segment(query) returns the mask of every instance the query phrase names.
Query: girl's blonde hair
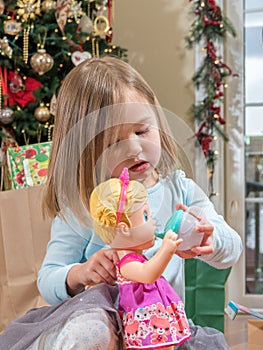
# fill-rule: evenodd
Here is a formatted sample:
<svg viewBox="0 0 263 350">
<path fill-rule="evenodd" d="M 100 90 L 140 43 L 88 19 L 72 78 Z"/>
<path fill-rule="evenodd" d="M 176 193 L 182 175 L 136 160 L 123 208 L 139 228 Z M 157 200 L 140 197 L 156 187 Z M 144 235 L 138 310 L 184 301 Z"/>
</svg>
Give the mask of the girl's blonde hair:
<svg viewBox="0 0 263 350">
<path fill-rule="evenodd" d="M 173 138 L 166 119 L 162 112 L 156 97 L 153 91 L 137 71 L 132 68 L 129 64 L 119 59 L 111 57 L 95 58 L 85 61 L 71 70 L 62 83 L 58 96 L 52 147 L 50 158 L 47 181 L 44 193 L 43 210 L 52 217 L 58 215 L 65 219 L 65 210 L 69 210 L 85 224 L 89 224 L 86 219 L 89 208 L 89 198 L 94 187 L 107 179 L 103 165 L 98 167 L 102 154 L 109 144 L 113 134 L 118 136 L 118 129 L 111 132 L 113 125 L 115 128 L 121 115 L 121 110 L 114 114 L 114 118 L 108 118 L 109 110 L 119 104 L 125 104 L 127 97 L 127 91 L 132 91 L 138 93 L 149 103 L 155 115 L 160 135 L 162 153 L 156 170 L 163 176 L 173 171 L 177 166 L 176 144 Z"/>
<path fill-rule="evenodd" d="M 119 207 L 121 192 L 121 188 L 122 184 L 120 180 L 116 178 L 113 178 L 99 184 L 93 191 L 90 198 L 90 213 L 94 221 L 94 230 L 102 239 L 106 244 L 110 244 L 114 238 L 115 234 L 115 228 L 117 224 L 117 212 Z M 145 203 L 148 198 L 147 192 L 144 186 L 137 181 L 130 181 L 127 188 L 125 205 L 120 221 L 125 222 L 129 227 L 131 226 L 129 218 L 132 213 L 135 209 L 135 203 Z"/>
</svg>

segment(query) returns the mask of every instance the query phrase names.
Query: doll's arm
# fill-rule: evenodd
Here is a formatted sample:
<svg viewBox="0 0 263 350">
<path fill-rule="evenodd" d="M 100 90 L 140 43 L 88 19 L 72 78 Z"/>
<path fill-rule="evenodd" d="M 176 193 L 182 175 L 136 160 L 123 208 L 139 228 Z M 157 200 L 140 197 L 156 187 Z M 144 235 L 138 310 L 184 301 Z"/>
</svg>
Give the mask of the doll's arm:
<svg viewBox="0 0 263 350">
<path fill-rule="evenodd" d="M 128 279 L 136 282 L 149 284 L 154 282 L 161 276 L 180 243 L 182 242 L 182 239 L 177 239 L 177 234 L 171 231 L 168 231 L 163 239 L 161 248 L 150 260 L 143 263 L 135 261 L 127 263 L 120 268 L 121 273 L 124 277 Z"/>
</svg>

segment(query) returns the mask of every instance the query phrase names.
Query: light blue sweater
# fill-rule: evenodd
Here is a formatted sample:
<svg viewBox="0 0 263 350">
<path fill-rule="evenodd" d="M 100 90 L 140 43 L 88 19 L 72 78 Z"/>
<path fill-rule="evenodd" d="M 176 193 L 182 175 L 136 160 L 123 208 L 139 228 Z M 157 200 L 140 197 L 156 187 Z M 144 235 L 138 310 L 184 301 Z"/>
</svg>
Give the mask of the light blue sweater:
<svg viewBox="0 0 263 350">
<path fill-rule="evenodd" d="M 201 189 L 190 179 L 186 178 L 182 171 L 177 171 L 171 176 L 165 179 L 160 179 L 156 185 L 148 189 L 149 200 L 152 218 L 156 221 L 157 231 L 162 232 L 167 221 L 174 212 L 176 203 L 182 203 L 188 206 L 196 205 L 203 208 L 208 221 L 214 225 L 214 231 L 213 235 L 214 243 L 214 253 L 206 256 L 199 257 L 199 259 L 204 261 L 216 268 L 220 269 L 229 267 L 236 263 L 242 251 L 242 243 L 239 235 L 224 221 L 223 217 L 217 214 L 211 202 Z M 69 270 L 75 265 L 86 261 L 95 252 L 103 248 L 108 248 L 94 232 L 92 229 L 82 226 L 72 214 L 65 222 L 58 217 L 53 220 L 51 232 L 51 238 L 48 244 L 46 255 L 39 273 L 38 280 L 38 287 L 41 294 L 46 301 L 52 305 L 56 304 L 70 297 L 67 293 L 66 286 L 66 280 Z M 174 255 L 163 274 L 183 300 L 184 298 L 184 260 Z M 161 239 L 157 238 L 154 247 L 146 251 L 145 254 L 149 259 L 158 250 L 161 244 Z"/>
</svg>

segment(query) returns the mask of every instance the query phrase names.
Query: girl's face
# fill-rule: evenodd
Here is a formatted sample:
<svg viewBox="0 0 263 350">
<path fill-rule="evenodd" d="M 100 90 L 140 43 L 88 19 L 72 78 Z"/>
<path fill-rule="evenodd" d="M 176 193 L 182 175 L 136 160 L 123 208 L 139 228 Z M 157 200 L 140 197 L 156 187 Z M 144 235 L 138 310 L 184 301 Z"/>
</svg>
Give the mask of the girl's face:
<svg viewBox="0 0 263 350">
<path fill-rule="evenodd" d="M 124 167 L 128 167 L 129 175 L 131 180 L 136 180 L 143 183 L 147 187 L 152 187 L 158 180 L 157 174 L 155 169 L 160 159 L 161 149 L 160 137 L 156 117 L 145 99 L 136 93 L 137 94 L 129 92 L 127 100 L 127 108 L 129 111 L 122 117 L 121 125 L 118 129 L 118 136 L 113 132 L 112 139 L 107 150 L 107 166 L 108 176 L 113 177 L 119 177 Z M 131 102 L 136 102 L 136 104 L 129 103 Z"/>
</svg>

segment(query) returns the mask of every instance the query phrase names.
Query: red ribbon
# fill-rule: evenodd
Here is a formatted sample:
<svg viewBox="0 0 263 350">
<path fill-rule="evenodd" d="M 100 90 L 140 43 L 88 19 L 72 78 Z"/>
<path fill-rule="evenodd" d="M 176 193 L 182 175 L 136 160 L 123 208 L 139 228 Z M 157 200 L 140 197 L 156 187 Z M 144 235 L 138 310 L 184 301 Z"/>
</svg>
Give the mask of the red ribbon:
<svg viewBox="0 0 263 350">
<path fill-rule="evenodd" d="M 111 22 L 112 8 L 112 0 L 108 0 L 108 18 L 109 26 L 111 26 Z"/>
<path fill-rule="evenodd" d="M 0 67 L 0 72 L 2 88 L 2 94 L 4 95 L 8 95 L 7 78 L 7 68 L 5 67 Z M 7 106 L 8 104 L 8 96 L 5 96 L 4 99 L 4 106 Z"/>
</svg>

